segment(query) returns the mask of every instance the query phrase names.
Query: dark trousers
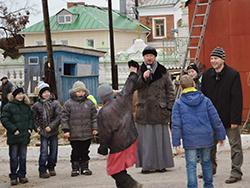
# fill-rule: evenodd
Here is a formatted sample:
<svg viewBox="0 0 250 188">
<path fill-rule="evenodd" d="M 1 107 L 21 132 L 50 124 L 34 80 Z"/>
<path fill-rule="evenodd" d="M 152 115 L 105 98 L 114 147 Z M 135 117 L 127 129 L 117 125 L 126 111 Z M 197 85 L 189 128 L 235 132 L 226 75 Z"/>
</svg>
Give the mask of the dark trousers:
<svg viewBox="0 0 250 188">
<path fill-rule="evenodd" d="M 54 169 L 54 166 L 55 168 L 57 162 L 58 148 L 58 140 L 57 135 L 52 136 L 48 137 L 45 137 L 41 135 L 40 138 L 41 146 L 40 144 L 40 149 L 39 166 L 39 172 L 44 173 L 48 170 L 46 169 Z"/>
<path fill-rule="evenodd" d="M 71 147 L 72 147 L 71 156 L 71 162 L 81 162 L 79 163 L 89 161 L 90 158 L 88 154 L 89 154 L 89 148 L 91 143 L 91 139 L 84 141 L 70 141 Z"/>
<path fill-rule="evenodd" d="M 26 176 L 26 161 L 27 149 L 27 145 L 15 144 L 17 145 L 10 145 L 9 148 L 10 166 L 10 171 L 11 173 L 9 175 L 10 179 L 23 178 Z"/>
<path fill-rule="evenodd" d="M 125 170 L 123 171 L 122 171 L 116 174 L 112 175 L 112 178 L 115 179 L 116 184 L 117 188 L 131 188 L 136 187 L 137 183 L 129 174 L 128 175 L 126 170 Z"/>
<path fill-rule="evenodd" d="M 241 139 L 240 133 L 240 129 L 238 128 L 233 129 L 229 128 L 231 129 L 226 129 L 226 133 L 228 138 L 231 149 L 231 159 L 232 163 L 231 167 L 231 176 L 233 177 L 240 178 L 242 175 L 241 167 L 243 162 L 243 155 Z M 211 159 L 213 168 L 213 172 L 216 172 L 217 163 L 216 162 L 216 153 L 217 151 L 216 144 L 215 144 L 212 149 L 211 152 Z"/>
</svg>

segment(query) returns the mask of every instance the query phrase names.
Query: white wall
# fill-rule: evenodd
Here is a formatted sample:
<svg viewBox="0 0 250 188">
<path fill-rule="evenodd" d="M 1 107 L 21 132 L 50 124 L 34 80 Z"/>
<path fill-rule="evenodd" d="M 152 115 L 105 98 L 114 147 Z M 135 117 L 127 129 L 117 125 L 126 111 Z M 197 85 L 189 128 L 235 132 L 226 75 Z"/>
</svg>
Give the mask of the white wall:
<svg viewBox="0 0 250 188">
<path fill-rule="evenodd" d="M 94 39 L 95 42 L 94 47 L 97 49 L 103 50 L 107 50 L 109 47 L 109 32 L 107 31 L 77 31 L 73 32 L 64 32 L 52 33 L 52 41 L 56 41 L 56 44 L 62 44 L 60 40 L 68 40 L 68 45 L 70 46 L 74 46 L 84 48 L 82 47 L 87 47 L 86 40 L 89 39 Z M 126 50 L 128 48 L 133 44 L 134 40 L 140 37 L 144 40 L 146 40 L 146 35 L 145 33 L 141 33 L 141 34 L 136 31 L 132 32 L 120 31 L 115 31 L 114 35 L 115 49 L 115 53 Z M 24 39 L 25 41 L 25 46 L 35 46 L 37 45 L 36 41 L 43 41 L 43 45 L 45 45 L 45 35 L 43 34 L 26 34 Z"/>
</svg>

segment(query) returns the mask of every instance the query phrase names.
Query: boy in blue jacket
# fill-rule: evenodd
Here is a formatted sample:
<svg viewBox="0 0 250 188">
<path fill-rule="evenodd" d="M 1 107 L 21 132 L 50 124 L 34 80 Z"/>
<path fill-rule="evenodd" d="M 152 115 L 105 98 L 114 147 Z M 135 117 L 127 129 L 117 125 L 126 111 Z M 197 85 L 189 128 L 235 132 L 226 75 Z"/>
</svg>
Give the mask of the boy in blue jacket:
<svg viewBox="0 0 250 188">
<path fill-rule="evenodd" d="M 198 188 L 196 173 L 197 155 L 199 154 L 201 162 L 203 177 L 204 184 L 203 188 L 213 188 L 213 183 L 212 166 L 210 158 L 210 151 L 215 139 L 218 140 L 219 144 L 223 146 L 223 141 L 225 138 L 225 130 L 223 125 L 216 110 L 211 101 L 200 92 L 195 89 L 195 84 L 192 78 L 187 75 L 183 75 L 180 80 L 180 83 L 183 90 L 181 97 L 175 102 L 172 113 L 172 141 L 173 145 L 176 149 L 177 153 L 179 153 L 181 144 L 180 140 L 182 139 L 183 148 L 185 149 L 185 155 L 187 175 L 187 188 Z"/>
</svg>

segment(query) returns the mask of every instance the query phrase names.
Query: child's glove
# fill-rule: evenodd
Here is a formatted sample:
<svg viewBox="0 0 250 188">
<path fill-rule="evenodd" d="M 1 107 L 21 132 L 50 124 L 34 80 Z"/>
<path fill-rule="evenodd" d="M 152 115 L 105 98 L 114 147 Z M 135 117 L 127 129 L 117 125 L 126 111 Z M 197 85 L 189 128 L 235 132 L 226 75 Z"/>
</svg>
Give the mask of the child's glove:
<svg viewBox="0 0 250 188">
<path fill-rule="evenodd" d="M 104 155 L 107 155 L 108 153 L 108 148 L 102 145 L 101 144 L 98 148 L 98 152 L 97 150 L 98 154 Z"/>
<path fill-rule="evenodd" d="M 40 133 L 40 129 L 41 130 L 39 126 L 36 130 L 39 134 Z"/>
<path fill-rule="evenodd" d="M 16 134 L 16 136 L 20 134 L 20 133 L 17 129 L 14 133 L 15 136 Z"/>
<path fill-rule="evenodd" d="M 183 151 L 181 147 L 180 146 L 176 146 L 178 147 L 175 147 L 175 151 L 176 155 L 180 155 L 183 154 Z"/>
<path fill-rule="evenodd" d="M 97 130 L 93 130 L 92 133 L 95 137 L 98 133 L 98 131 Z"/>
<path fill-rule="evenodd" d="M 64 132 L 64 138 L 68 139 L 70 136 L 70 132 L 66 132 L 65 134 Z"/>
<path fill-rule="evenodd" d="M 48 125 L 45 129 L 45 131 L 49 133 L 50 131 L 51 133 L 51 129 Z"/>
</svg>

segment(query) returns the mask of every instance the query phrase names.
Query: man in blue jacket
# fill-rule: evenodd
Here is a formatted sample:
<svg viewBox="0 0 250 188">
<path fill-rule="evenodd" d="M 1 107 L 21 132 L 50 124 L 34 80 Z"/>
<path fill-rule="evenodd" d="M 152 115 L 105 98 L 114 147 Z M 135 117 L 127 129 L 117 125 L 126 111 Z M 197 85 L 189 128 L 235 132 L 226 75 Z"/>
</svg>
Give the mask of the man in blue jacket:
<svg viewBox="0 0 250 188">
<path fill-rule="evenodd" d="M 225 137 L 225 130 L 217 112 L 211 101 L 200 92 L 195 89 L 195 84 L 192 78 L 189 75 L 185 75 L 180 78 L 180 83 L 183 90 L 181 97 L 175 102 L 172 113 L 172 140 L 173 146 L 177 148 L 177 153 L 179 153 L 180 146 L 181 144 L 180 140 L 182 139 L 185 152 L 188 184 L 187 185 L 188 188 L 198 188 L 197 182 L 196 171 L 197 157 L 199 154 L 200 157 L 202 169 L 204 185 L 203 188 L 213 188 L 213 184 L 212 165 L 210 158 L 210 151 L 213 145 L 214 138 L 222 144 Z"/>
</svg>

